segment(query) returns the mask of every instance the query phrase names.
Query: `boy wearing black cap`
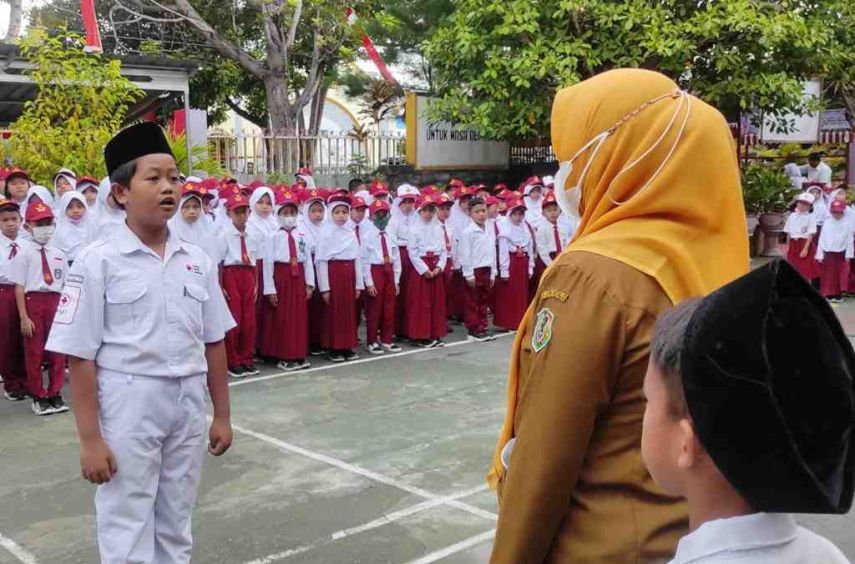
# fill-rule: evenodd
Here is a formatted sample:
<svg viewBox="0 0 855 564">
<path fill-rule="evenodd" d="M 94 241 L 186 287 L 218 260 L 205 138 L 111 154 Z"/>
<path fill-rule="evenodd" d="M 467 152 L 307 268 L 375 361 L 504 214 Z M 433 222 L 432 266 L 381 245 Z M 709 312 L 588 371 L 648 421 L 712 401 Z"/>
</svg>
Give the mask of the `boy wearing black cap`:
<svg viewBox="0 0 855 564">
<path fill-rule="evenodd" d="M 102 240 L 85 248 L 78 256 L 67 279 L 47 348 L 69 355 L 75 416 L 81 443 L 81 471 L 85 479 L 100 485 L 95 496 L 98 541 L 102 562 L 189 562 L 192 552 L 191 519 L 203 463 L 206 419 L 205 395 L 206 383 L 213 406 L 213 421 L 208 434 L 209 453 L 220 456 L 231 446 L 231 434 L 224 337 L 234 324 L 219 286 L 216 267 L 201 248 L 184 242 L 168 229 L 167 222 L 178 209 L 180 190 L 179 172 L 162 130 L 156 124 L 146 123 L 130 127 L 117 134 L 105 147 L 105 158 L 115 200 L 127 211 L 127 217 L 108 242 Z"/>
<path fill-rule="evenodd" d="M 665 313 L 657 322 L 651 347 L 651 362 L 643 387 L 647 399 L 642 440 L 642 456 L 655 481 L 669 493 L 688 498 L 691 533 L 680 541 L 673 563 L 843 563 L 848 561 L 830 541 L 797 525 L 790 513 L 846 513 L 851 506 L 855 481 L 855 395 L 853 391 L 855 353 L 831 308 L 789 264 L 778 260 L 735 281 L 703 299 L 690 300 Z"/>
</svg>

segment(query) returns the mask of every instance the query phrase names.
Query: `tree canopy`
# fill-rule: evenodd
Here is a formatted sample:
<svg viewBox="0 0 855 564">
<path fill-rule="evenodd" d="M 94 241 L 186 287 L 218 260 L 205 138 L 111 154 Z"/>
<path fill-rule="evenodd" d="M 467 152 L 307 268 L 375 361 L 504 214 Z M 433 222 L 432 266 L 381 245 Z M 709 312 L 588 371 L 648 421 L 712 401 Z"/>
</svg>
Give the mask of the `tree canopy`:
<svg viewBox="0 0 855 564">
<path fill-rule="evenodd" d="M 612 68 L 637 67 L 658 70 L 734 118 L 740 111 L 754 109 L 772 117 L 803 109 L 802 82 L 845 66 L 840 63 L 855 47 L 844 42 L 854 24 L 840 20 L 841 11 L 852 12 L 851 0 L 780 0 L 776 1 L 648 0 L 458 0 L 453 11 L 426 45 L 426 53 L 435 72 L 434 81 L 438 102 L 431 106 L 435 116 L 475 127 L 489 137 L 510 139 L 538 136 L 548 132 L 551 104 L 556 90 Z"/>
</svg>

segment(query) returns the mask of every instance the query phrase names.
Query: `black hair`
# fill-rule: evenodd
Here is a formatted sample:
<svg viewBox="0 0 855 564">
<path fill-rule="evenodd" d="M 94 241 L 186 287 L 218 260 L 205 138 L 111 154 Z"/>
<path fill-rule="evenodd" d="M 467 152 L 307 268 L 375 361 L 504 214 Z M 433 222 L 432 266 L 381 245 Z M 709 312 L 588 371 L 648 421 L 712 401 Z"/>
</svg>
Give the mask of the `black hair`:
<svg viewBox="0 0 855 564">
<path fill-rule="evenodd" d="M 129 189 L 130 187 L 130 183 L 137 170 L 137 160 L 135 159 L 123 164 L 117 167 L 109 176 L 111 184 L 110 189 L 110 193 L 107 197 L 113 197 L 113 201 L 117 207 L 123 210 L 125 209 L 124 205 L 118 202 L 112 192 L 112 184 L 118 184 Z"/>
<path fill-rule="evenodd" d="M 360 178 L 353 178 L 349 181 L 348 186 L 348 190 L 349 192 L 353 192 L 355 188 L 362 184 L 365 184 L 364 180 Z"/>
<path fill-rule="evenodd" d="M 663 313 L 657 321 L 654 327 L 650 350 L 651 360 L 661 372 L 668 394 L 668 406 L 671 413 L 679 417 L 685 417 L 688 412 L 682 385 L 681 363 L 685 344 L 685 336 L 693 316 L 702 302 L 701 298 L 694 298 L 685 301 Z"/>
<path fill-rule="evenodd" d="M 822 156 L 823 156 L 822 153 L 818 152 L 814 152 L 809 154 L 808 159 L 809 161 L 818 160 L 816 161 L 821 160 Z"/>
<path fill-rule="evenodd" d="M 486 202 L 483 198 L 476 196 L 475 196 L 470 199 L 469 204 L 469 208 L 470 210 L 476 206 L 479 205 L 485 205 L 486 207 Z"/>
</svg>

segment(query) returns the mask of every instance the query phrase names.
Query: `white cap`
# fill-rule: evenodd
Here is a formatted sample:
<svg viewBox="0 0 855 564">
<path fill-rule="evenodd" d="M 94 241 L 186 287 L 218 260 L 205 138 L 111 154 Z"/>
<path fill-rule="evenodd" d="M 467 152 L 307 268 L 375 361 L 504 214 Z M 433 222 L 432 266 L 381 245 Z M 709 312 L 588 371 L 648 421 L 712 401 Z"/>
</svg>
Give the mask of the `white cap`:
<svg viewBox="0 0 855 564">
<path fill-rule="evenodd" d="M 797 202 L 803 202 L 812 205 L 815 201 L 814 196 L 806 192 L 798 195 L 796 199 Z"/>
</svg>

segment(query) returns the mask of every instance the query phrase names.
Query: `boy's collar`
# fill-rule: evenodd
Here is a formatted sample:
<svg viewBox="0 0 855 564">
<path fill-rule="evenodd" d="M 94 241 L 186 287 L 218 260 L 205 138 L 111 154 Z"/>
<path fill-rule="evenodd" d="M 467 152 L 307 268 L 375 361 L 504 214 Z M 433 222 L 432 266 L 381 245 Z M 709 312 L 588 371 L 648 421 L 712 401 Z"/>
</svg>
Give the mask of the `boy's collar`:
<svg viewBox="0 0 855 564">
<path fill-rule="evenodd" d="M 798 535 L 798 528 L 792 515 L 784 513 L 755 513 L 755 514 L 719 519 L 704 523 L 694 531 L 680 540 L 675 555 L 674 562 L 680 563 L 698 560 L 716 553 L 734 553 L 771 547 L 777 547 L 793 540 Z"/>
</svg>

